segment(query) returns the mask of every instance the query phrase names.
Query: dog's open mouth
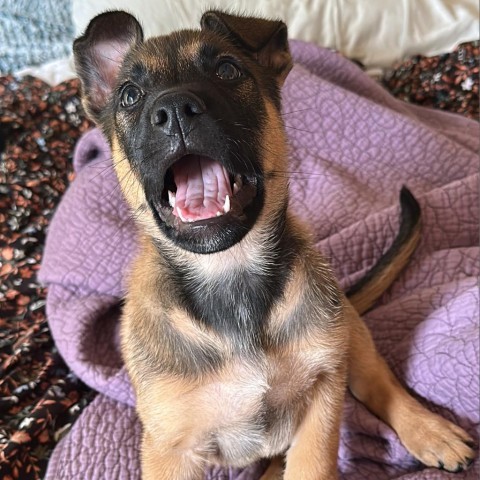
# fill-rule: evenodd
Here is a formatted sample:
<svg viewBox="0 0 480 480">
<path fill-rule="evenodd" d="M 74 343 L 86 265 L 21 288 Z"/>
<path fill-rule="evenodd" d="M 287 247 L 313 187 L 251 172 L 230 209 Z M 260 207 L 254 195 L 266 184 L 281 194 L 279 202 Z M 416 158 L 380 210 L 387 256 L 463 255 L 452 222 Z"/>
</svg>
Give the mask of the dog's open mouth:
<svg viewBox="0 0 480 480">
<path fill-rule="evenodd" d="M 158 213 L 163 221 L 169 226 L 178 228 L 186 224 L 210 221 L 226 215 L 232 215 L 239 218 L 243 216 L 245 207 L 249 205 L 257 194 L 257 181 L 255 176 L 251 175 L 229 173 L 223 165 L 209 157 L 199 155 L 189 154 L 179 159 L 167 170 L 160 202 L 155 202 Z"/>
</svg>

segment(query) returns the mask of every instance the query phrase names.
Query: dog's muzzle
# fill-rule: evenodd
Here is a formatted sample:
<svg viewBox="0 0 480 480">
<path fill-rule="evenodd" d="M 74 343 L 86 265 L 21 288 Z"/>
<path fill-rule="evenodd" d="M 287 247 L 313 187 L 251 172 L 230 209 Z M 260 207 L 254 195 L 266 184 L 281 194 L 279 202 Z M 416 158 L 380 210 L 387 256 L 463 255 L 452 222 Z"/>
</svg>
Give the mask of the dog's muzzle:
<svg viewBox="0 0 480 480">
<path fill-rule="evenodd" d="M 241 239 L 254 223 L 263 202 L 259 193 L 262 189 L 262 182 L 257 172 L 247 172 L 244 166 L 249 163 L 236 154 L 229 158 L 229 150 L 225 145 L 226 141 L 222 141 L 223 147 L 219 147 L 219 140 L 222 136 L 220 122 L 211 117 L 205 102 L 197 95 L 189 90 L 175 90 L 164 93 L 156 99 L 150 110 L 149 119 L 155 136 L 166 139 L 164 144 L 169 145 L 162 154 L 168 167 L 164 172 L 162 182 L 150 178 L 148 183 L 153 186 L 147 190 L 155 193 L 148 195 L 150 205 L 155 209 L 161 227 L 169 237 L 188 250 L 208 252 L 227 248 Z M 216 246 L 206 248 L 206 244 Z"/>
</svg>

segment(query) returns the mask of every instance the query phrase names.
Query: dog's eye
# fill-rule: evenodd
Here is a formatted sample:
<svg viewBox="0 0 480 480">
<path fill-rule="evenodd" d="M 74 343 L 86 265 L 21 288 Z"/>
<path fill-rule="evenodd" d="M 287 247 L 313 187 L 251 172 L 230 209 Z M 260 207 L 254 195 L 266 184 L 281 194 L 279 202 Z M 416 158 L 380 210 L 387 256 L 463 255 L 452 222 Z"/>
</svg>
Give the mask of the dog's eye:
<svg viewBox="0 0 480 480">
<path fill-rule="evenodd" d="M 242 75 L 241 71 L 235 64 L 230 61 L 223 60 L 218 63 L 216 70 L 216 75 L 223 80 L 235 80 L 241 77 Z"/>
<path fill-rule="evenodd" d="M 122 107 L 128 107 L 132 106 L 137 103 L 140 99 L 142 95 L 141 90 L 137 87 L 133 85 L 126 85 L 122 91 L 121 98 L 121 103 Z"/>
</svg>

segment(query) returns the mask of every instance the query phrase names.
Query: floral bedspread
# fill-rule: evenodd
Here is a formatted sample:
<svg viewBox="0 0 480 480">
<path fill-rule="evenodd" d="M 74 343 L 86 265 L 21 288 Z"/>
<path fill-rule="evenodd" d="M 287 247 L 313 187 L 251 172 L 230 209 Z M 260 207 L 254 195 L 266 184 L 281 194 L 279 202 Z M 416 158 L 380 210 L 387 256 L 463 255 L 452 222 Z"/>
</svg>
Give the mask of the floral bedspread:
<svg viewBox="0 0 480 480">
<path fill-rule="evenodd" d="M 78 95 L 78 81 L 72 81 L 53 88 L 36 79 L 28 78 L 21 81 L 8 76 L 0 78 L 0 145 L 1 153 L 0 176 L 0 479 L 19 478 L 23 480 L 42 478 L 52 448 L 74 421 L 84 407 L 94 396 L 69 370 L 58 353 L 52 340 L 45 316 L 45 290 L 35 278 L 41 261 L 46 230 L 56 205 L 73 176 L 71 157 L 74 145 L 79 136 L 91 127 L 81 111 Z"/>
</svg>

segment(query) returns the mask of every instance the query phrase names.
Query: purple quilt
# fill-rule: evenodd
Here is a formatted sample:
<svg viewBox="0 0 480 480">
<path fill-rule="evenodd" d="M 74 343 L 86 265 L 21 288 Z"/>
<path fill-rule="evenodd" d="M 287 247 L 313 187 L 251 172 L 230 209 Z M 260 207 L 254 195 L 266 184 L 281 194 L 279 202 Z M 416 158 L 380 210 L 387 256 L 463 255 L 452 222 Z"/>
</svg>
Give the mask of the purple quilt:
<svg viewBox="0 0 480 480">
<path fill-rule="evenodd" d="M 432 409 L 461 425 L 478 440 L 479 410 L 479 336 L 478 279 L 479 273 L 478 176 L 479 124 L 455 115 L 415 107 L 395 100 L 352 63 L 331 52 L 306 43 L 291 42 L 296 63 L 283 90 L 284 119 L 291 146 L 291 206 L 311 227 L 319 249 L 329 258 L 343 286 L 348 287 L 367 271 L 393 240 L 398 224 L 398 192 L 405 183 L 418 198 L 423 210 L 423 233 L 421 243 L 407 269 L 365 318 L 380 350 L 398 377 Z M 135 231 L 114 175 L 107 143 L 96 129 L 86 134 L 76 147 L 75 162 L 77 176 L 61 202 L 49 231 L 41 277 L 49 287 L 47 310 L 52 333 L 63 358 L 84 382 L 101 392 L 58 445 L 50 461 L 47 479 L 80 480 L 139 479 L 139 424 L 133 408 L 134 400 L 118 349 L 118 327 L 123 276 L 135 252 Z M 339 456 L 341 479 L 477 479 L 480 471 L 478 461 L 466 472 L 455 476 L 432 469 L 423 469 L 403 448 L 393 432 L 351 397 L 347 395 Z M 259 464 L 242 471 L 213 470 L 205 474 L 208 479 L 256 480 L 265 464 Z"/>
</svg>

